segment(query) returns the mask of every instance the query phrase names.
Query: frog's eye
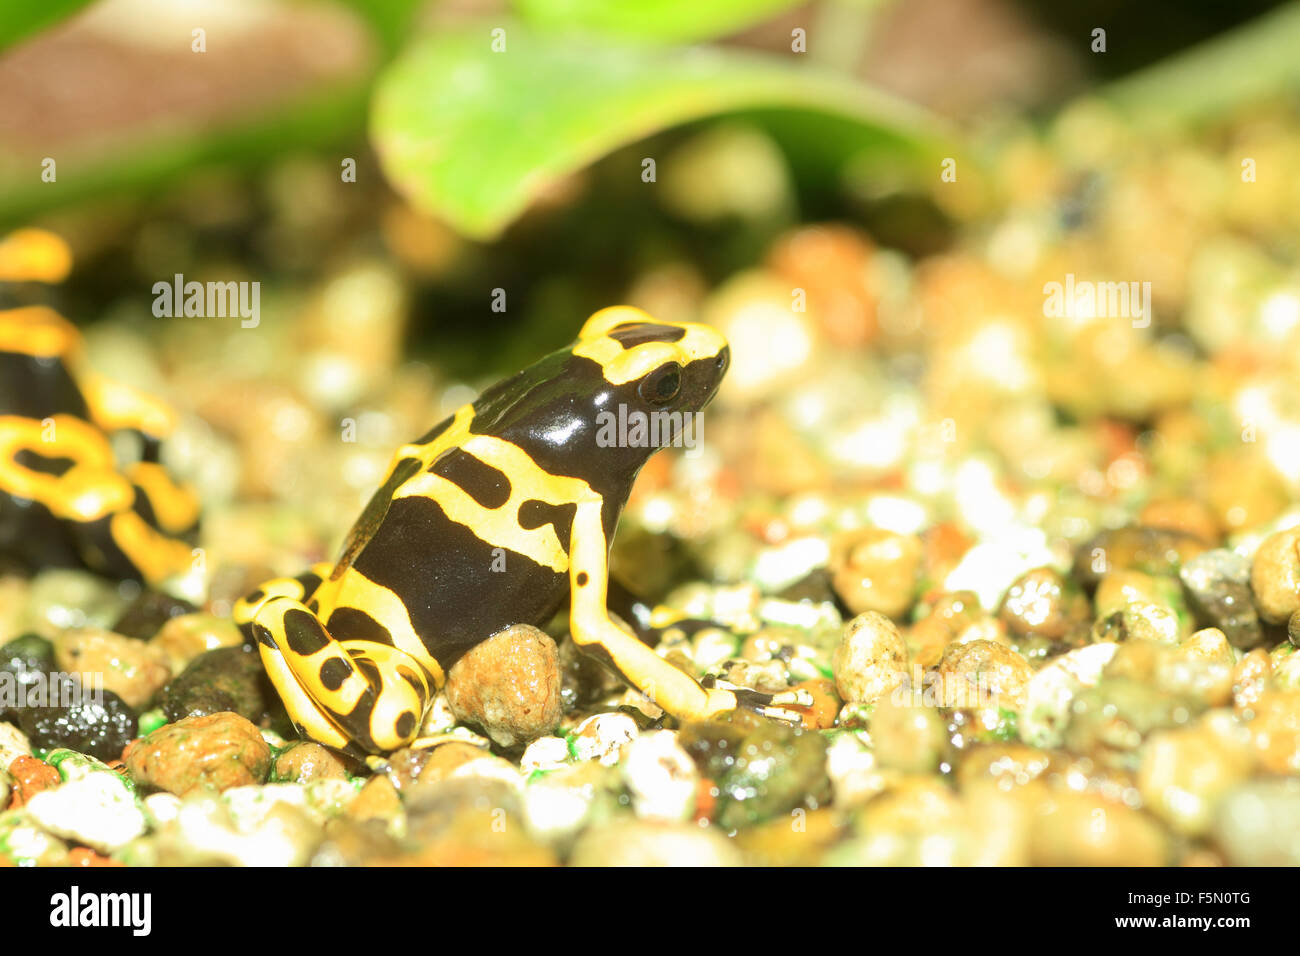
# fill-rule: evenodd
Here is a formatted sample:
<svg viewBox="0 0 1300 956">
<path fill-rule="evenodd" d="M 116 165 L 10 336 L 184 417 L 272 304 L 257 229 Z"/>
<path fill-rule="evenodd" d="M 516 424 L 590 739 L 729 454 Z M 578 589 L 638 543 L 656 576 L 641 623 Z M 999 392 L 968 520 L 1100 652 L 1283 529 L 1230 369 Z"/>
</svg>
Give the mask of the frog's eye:
<svg viewBox="0 0 1300 956">
<path fill-rule="evenodd" d="M 682 367 L 676 363 L 668 363 L 645 377 L 639 385 L 639 394 L 644 400 L 653 404 L 664 404 L 676 397 L 680 389 L 681 383 Z"/>
</svg>

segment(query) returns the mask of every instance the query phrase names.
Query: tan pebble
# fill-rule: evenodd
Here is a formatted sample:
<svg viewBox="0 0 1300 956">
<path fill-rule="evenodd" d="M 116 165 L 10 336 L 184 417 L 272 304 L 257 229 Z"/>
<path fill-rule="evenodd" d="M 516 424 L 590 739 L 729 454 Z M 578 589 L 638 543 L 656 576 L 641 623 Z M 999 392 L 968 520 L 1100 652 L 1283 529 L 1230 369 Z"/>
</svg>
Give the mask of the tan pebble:
<svg viewBox="0 0 1300 956">
<path fill-rule="evenodd" d="M 892 690 L 900 684 L 907 671 L 908 661 L 907 649 L 898 629 L 890 619 L 880 612 L 866 611 L 849 622 L 833 655 L 833 667 L 837 690 L 844 701 L 871 701 Z"/>
<path fill-rule="evenodd" d="M 1194 535 L 1203 542 L 1213 545 L 1219 540 L 1219 529 L 1213 513 L 1200 501 L 1190 498 L 1163 498 L 1150 501 L 1139 513 L 1138 522 L 1141 526 L 1186 532 Z"/>
<path fill-rule="evenodd" d="M 923 773 L 936 771 L 945 751 L 948 740 L 944 722 L 934 707 L 912 706 L 909 699 L 900 705 L 888 695 L 878 700 L 870 718 L 869 730 L 873 751 L 881 766 L 909 773 Z"/>
<path fill-rule="evenodd" d="M 1253 560 L 1251 571 L 1251 586 L 1260 615 L 1266 621 L 1277 624 L 1284 623 L 1300 606 L 1300 526 L 1270 534 L 1260 545 Z"/>
<path fill-rule="evenodd" d="M 1274 774 L 1300 774 L 1300 692 L 1271 690 L 1261 695 L 1250 709 L 1252 716 L 1247 725 L 1252 737 L 1252 747 L 1261 769 Z"/>
<path fill-rule="evenodd" d="M 985 639 L 951 646 L 938 667 L 947 706 L 991 706 L 1019 712 L 1025 705 L 1027 687 L 1034 673 L 1027 659 L 1009 648 Z"/>
<path fill-rule="evenodd" d="M 432 748 L 417 778 L 420 783 L 436 782 L 447 778 L 457 769 L 463 765 L 486 755 L 487 751 L 471 744 L 458 741 L 452 741 Z"/>
<path fill-rule="evenodd" d="M 169 680 L 172 672 L 164 651 L 147 642 L 102 630 L 88 628 L 64 632 L 54 640 L 56 667 L 62 671 L 98 674 L 102 680 L 102 687 L 117 694 L 128 705 L 138 710 L 145 708 L 156 694 Z"/>
<path fill-rule="evenodd" d="M 1262 648 L 1258 648 L 1246 654 L 1236 666 L 1232 675 L 1232 698 L 1234 708 L 1240 711 L 1252 706 L 1265 690 L 1272 666 L 1268 653 Z"/>
<path fill-rule="evenodd" d="M 1168 864 L 1170 855 L 1169 837 L 1154 818 L 1123 805 L 1107 801 L 1095 794 L 1062 790 L 1054 792 L 1033 818 L 1030 841 L 1030 863 L 1037 866 L 1163 866 Z"/>
<path fill-rule="evenodd" d="M 243 643 L 243 638 L 236 625 L 230 619 L 202 612 L 181 615 L 168 619 L 149 642 L 162 651 L 167 657 L 173 673 L 178 675 L 195 658 L 206 651 L 222 647 L 238 646 Z"/>
<path fill-rule="evenodd" d="M 561 677 L 558 649 L 549 635 L 535 627 L 520 624 L 505 629 L 473 648 L 450 669 L 445 690 L 447 700 L 457 720 L 479 726 L 497 743 L 507 747 L 525 743 L 550 732 L 558 725 L 561 715 Z"/>
<path fill-rule="evenodd" d="M 353 801 L 349 804 L 346 813 L 350 818 L 361 821 L 373 819 L 392 820 L 401 810 L 401 801 L 396 789 L 386 776 L 378 775 L 371 778 L 362 788 Z"/>
<path fill-rule="evenodd" d="M 162 727 L 145 737 L 132 741 L 123 752 L 123 759 L 132 778 L 136 783 L 181 795 L 202 786 L 223 790 L 232 787 L 263 783 L 270 768 L 272 752 L 257 727 L 241 716 L 227 711 L 209 715 L 189 717 Z"/>
<path fill-rule="evenodd" d="M 830 565 L 833 588 L 853 613 L 876 611 L 893 618 L 901 618 L 913 604 L 924 549 L 919 537 L 876 529 L 866 529 L 841 534 L 832 541 Z"/>
<path fill-rule="evenodd" d="M 345 767 L 339 757 L 333 752 L 319 744 L 307 740 L 293 745 L 282 752 L 276 757 L 273 771 L 275 779 L 295 781 L 305 783 L 313 780 L 330 779 L 343 779 L 347 776 Z"/>
<path fill-rule="evenodd" d="M 1225 792 L 1250 774 L 1252 761 L 1248 750 L 1200 726 L 1192 728 L 1156 732 L 1150 736 L 1143 746 L 1137 781 L 1145 806 L 1178 832 L 1191 836 L 1201 836 L 1209 830 L 1217 802 Z"/>
</svg>

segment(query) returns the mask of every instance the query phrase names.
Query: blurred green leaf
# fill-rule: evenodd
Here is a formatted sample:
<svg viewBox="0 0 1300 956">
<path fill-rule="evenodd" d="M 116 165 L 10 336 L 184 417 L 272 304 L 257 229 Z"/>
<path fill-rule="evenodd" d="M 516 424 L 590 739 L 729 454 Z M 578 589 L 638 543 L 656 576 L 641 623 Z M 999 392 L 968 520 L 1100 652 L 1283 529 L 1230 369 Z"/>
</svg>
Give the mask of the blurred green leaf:
<svg viewBox="0 0 1300 956">
<path fill-rule="evenodd" d="M 416 11 L 426 0 L 339 0 L 343 5 L 351 8 L 369 23 L 386 51 L 391 54 L 405 42 L 411 29 Z"/>
<path fill-rule="evenodd" d="M 0 4 L 0 51 L 22 39 L 55 23 L 87 5 L 91 0 L 3 0 Z"/>
<path fill-rule="evenodd" d="M 1243 104 L 1300 91 L 1300 3 L 1290 3 L 1210 41 L 1116 82 L 1101 91 L 1104 97 L 1139 119 L 1162 125 L 1209 120 Z"/>
<path fill-rule="evenodd" d="M 371 121 L 371 135 L 389 180 L 417 206 L 444 219 L 470 237 L 494 238 L 552 183 L 618 148 L 675 125 L 719 114 L 767 108 L 817 112 L 841 117 L 870 132 L 872 146 L 912 152 L 933 145 L 940 133 L 935 123 L 917 110 L 841 76 L 822 73 L 770 57 L 712 49 L 662 49 L 573 36 L 539 38 L 516 26 L 507 29 L 507 52 L 493 53 L 490 24 L 466 32 L 424 39 L 393 63 L 377 83 Z"/>
<path fill-rule="evenodd" d="M 801 5 L 803 0 L 626 0 L 513 0 L 513 6 L 522 18 L 535 27 L 548 29 L 585 30 L 612 36 L 655 42 L 688 42 L 728 35 L 760 22 L 786 9 Z"/>
</svg>

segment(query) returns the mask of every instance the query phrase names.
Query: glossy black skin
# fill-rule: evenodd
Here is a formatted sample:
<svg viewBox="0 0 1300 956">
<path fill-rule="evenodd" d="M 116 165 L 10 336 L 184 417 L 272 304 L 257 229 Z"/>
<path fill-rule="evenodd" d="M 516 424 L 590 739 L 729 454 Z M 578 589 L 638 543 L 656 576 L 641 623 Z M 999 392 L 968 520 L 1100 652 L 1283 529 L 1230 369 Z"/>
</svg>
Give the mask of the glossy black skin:
<svg viewBox="0 0 1300 956">
<path fill-rule="evenodd" d="M 387 500 L 395 484 L 391 481 L 378 490 L 352 533 L 365 539 L 367 527 L 380 522 L 350 563 L 368 578 L 395 591 L 408 609 L 415 632 L 445 670 L 468 650 L 501 629 L 521 622 L 543 627 L 570 596 L 568 575 L 538 564 L 524 555 L 507 550 L 503 556 L 468 528 L 450 520 L 436 503 L 424 497 Z M 730 361 L 728 352 L 684 366 L 677 398 L 659 405 L 643 398 L 640 380 L 616 386 L 605 380 L 600 365 L 565 348 L 485 391 L 475 403 L 471 432 L 499 437 L 520 447 L 547 473 L 584 479 L 603 498 L 602 521 L 608 545 L 639 470 L 656 448 L 601 447 L 597 441 L 599 412 L 626 403 L 628 410 L 695 412 L 703 409 L 713 397 Z M 456 448 L 440 456 L 431 469 L 458 484 L 488 507 L 508 496 L 507 477 Z M 342 607 L 325 622 L 331 633 L 391 643 L 382 627 L 358 609 Z M 561 545 L 568 550 L 574 507 L 551 507 L 539 502 L 535 509 L 521 509 L 520 523 L 529 528 L 552 522 Z M 399 482 L 420 470 L 421 462 L 412 458 L 400 463 L 393 476 Z M 450 417 L 418 441 L 428 443 L 449 426 Z M 489 570 L 504 556 L 505 571 Z"/>
</svg>

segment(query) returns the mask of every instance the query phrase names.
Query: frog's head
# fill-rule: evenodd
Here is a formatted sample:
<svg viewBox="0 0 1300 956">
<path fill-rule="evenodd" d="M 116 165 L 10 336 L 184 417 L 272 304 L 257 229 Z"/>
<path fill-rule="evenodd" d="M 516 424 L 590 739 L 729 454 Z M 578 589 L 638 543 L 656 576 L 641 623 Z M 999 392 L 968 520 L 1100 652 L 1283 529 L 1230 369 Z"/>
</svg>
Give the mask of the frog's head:
<svg viewBox="0 0 1300 956">
<path fill-rule="evenodd" d="M 695 323 L 658 321 L 639 309 L 619 305 L 599 311 L 584 324 L 572 354 L 595 361 L 610 392 L 630 407 L 645 412 L 696 412 L 702 410 L 714 396 L 729 365 L 730 351 L 725 338 L 710 326 Z"/>
</svg>

